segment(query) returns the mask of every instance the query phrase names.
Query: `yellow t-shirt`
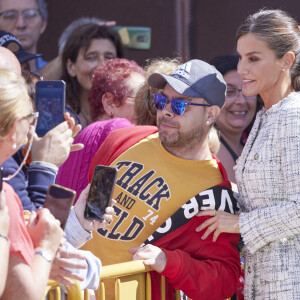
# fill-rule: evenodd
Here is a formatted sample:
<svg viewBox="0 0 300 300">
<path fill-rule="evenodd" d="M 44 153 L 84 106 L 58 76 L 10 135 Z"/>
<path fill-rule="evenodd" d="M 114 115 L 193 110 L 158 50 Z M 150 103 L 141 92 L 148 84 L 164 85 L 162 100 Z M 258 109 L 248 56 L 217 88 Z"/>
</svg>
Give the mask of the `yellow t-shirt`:
<svg viewBox="0 0 300 300">
<path fill-rule="evenodd" d="M 212 160 L 199 161 L 182 159 L 175 156 L 166 151 L 161 144 L 157 132 L 142 140 L 130 148 L 110 164 L 118 169 L 118 174 L 113 197 L 117 202 L 114 206 L 115 214 L 113 221 L 108 227 L 93 233 L 93 238 L 82 248 L 93 252 L 101 260 L 103 265 L 113 264 L 132 260 L 132 255 L 127 251 L 132 247 L 138 247 L 159 227 L 186 202 L 198 193 L 222 182 L 223 180 L 216 161 Z"/>
</svg>

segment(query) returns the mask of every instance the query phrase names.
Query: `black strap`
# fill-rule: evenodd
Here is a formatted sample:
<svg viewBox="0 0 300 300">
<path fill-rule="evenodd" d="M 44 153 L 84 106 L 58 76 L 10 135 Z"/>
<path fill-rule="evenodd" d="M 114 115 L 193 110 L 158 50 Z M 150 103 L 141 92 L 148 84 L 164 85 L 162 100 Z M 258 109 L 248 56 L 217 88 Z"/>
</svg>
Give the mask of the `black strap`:
<svg viewBox="0 0 300 300">
<path fill-rule="evenodd" d="M 221 135 L 220 140 L 220 141 L 228 151 L 232 157 L 234 161 L 235 163 L 236 161 L 237 160 L 239 156 L 235 153 L 227 143 L 222 137 Z"/>
</svg>

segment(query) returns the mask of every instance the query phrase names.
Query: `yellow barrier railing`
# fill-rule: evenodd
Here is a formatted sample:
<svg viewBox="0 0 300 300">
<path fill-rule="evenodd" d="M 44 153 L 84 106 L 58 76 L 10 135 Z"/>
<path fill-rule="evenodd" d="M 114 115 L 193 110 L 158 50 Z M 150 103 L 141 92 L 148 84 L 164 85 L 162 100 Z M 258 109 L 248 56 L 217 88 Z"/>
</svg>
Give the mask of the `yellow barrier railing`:
<svg viewBox="0 0 300 300">
<path fill-rule="evenodd" d="M 152 271 L 151 267 L 144 265 L 143 261 L 137 260 L 138 261 L 133 261 L 111 265 L 103 266 L 102 268 L 101 275 L 100 284 L 98 292 L 98 296 L 100 300 L 105 300 L 105 285 L 102 279 L 115 279 L 115 300 L 125 300 L 129 299 L 136 300 L 134 299 L 145 300 L 151 300 L 151 279 L 149 271 Z M 165 300 L 165 277 L 161 276 L 161 295 L 160 299 Z M 175 291 L 175 299 L 180 300 L 180 291 Z M 190 300 L 190 298 L 186 298 Z"/>
<path fill-rule="evenodd" d="M 77 280 L 74 280 L 74 285 L 70 286 L 65 286 L 65 287 L 67 294 L 67 300 L 90 300 L 90 295 L 88 290 L 86 290 L 82 291 L 79 284 Z M 57 282 L 53 280 L 48 280 L 48 282 L 45 295 L 47 295 L 42 299 L 45 300 L 46 296 L 48 296 L 48 300 L 61 300 L 61 296 L 62 290 L 61 285 Z"/>
<path fill-rule="evenodd" d="M 105 300 L 105 284 L 102 280 L 109 279 L 114 279 L 115 289 L 115 300 L 151 300 L 151 279 L 150 275 L 151 267 L 144 265 L 142 260 L 128 262 L 104 266 L 102 267 L 99 287 L 98 291 L 95 291 L 98 300 Z M 84 290 L 84 294 L 80 287 L 77 280 L 74 285 L 70 287 L 66 287 L 67 293 L 67 300 L 90 300 L 90 294 L 88 290 Z M 47 288 L 48 300 L 61 300 L 61 291 L 59 283 L 49 279 Z M 161 278 L 161 284 L 160 299 L 165 300 L 165 293 L 166 289 L 165 278 L 163 275 Z M 180 300 L 180 291 L 176 290 L 175 293 L 175 300 Z M 190 300 L 192 299 L 188 298 L 186 299 Z"/>
</svg>

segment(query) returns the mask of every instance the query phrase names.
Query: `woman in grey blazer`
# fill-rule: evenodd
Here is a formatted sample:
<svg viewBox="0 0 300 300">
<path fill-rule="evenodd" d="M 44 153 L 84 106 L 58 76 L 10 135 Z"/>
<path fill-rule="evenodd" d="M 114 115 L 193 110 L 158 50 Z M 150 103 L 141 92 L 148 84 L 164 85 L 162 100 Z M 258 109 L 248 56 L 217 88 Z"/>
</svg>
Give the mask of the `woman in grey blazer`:
<svg viewBox="0 0 300 300">
<path fill-rule="evenodd" d="M 243 78 L 243 94 L 248 95 L 259 94 L 263 99 L 265 108 L 257 114 L 256 120 L 242 153 L 235 168 L 239 193 L 238 197 L 241 210 L 240 215 L 231 215 L 224 212 L 212 210 L 200 212 L 198 216 L 213 216 L 200 226 L 197 231 L 207 228 L 202 238 L 206 239 L 211 232 L 215 241 L 221 232 L 240 233 L 244 241 L 245 259 L 245 299 L 300 299 L 300 91 L 300 34 L 297 22 L 286 13 L 280 10 L 261 10 L 247 18 L 238 29 L 237 36 L 237 49 L 239 56 L 238 72 Z"/>
</svg>

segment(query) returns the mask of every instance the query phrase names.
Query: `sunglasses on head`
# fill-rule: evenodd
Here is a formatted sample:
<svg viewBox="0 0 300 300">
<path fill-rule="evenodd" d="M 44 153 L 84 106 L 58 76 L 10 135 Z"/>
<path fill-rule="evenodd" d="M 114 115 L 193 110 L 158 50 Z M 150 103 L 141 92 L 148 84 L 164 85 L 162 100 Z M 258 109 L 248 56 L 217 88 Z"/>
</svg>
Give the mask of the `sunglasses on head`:
<svg viewBox="0 0 300 300">
<path fill-rule="evenodd" d="M 154 108 L 157 110 L 162 110 L 164 109 L 167 102 L 170 102 L 171 104 L 171 108 L 173 113 L 177 115 L 183 115 L 183 114 L 185 110 L 186 106 L 190 105 L 201 106 L 212 106 L 208 104 L 200 104 L 188 102 L 180 99 L 169 99 L 164 96 L 164 95 L 153 93 L 154 103 Z"/>
</svg>

